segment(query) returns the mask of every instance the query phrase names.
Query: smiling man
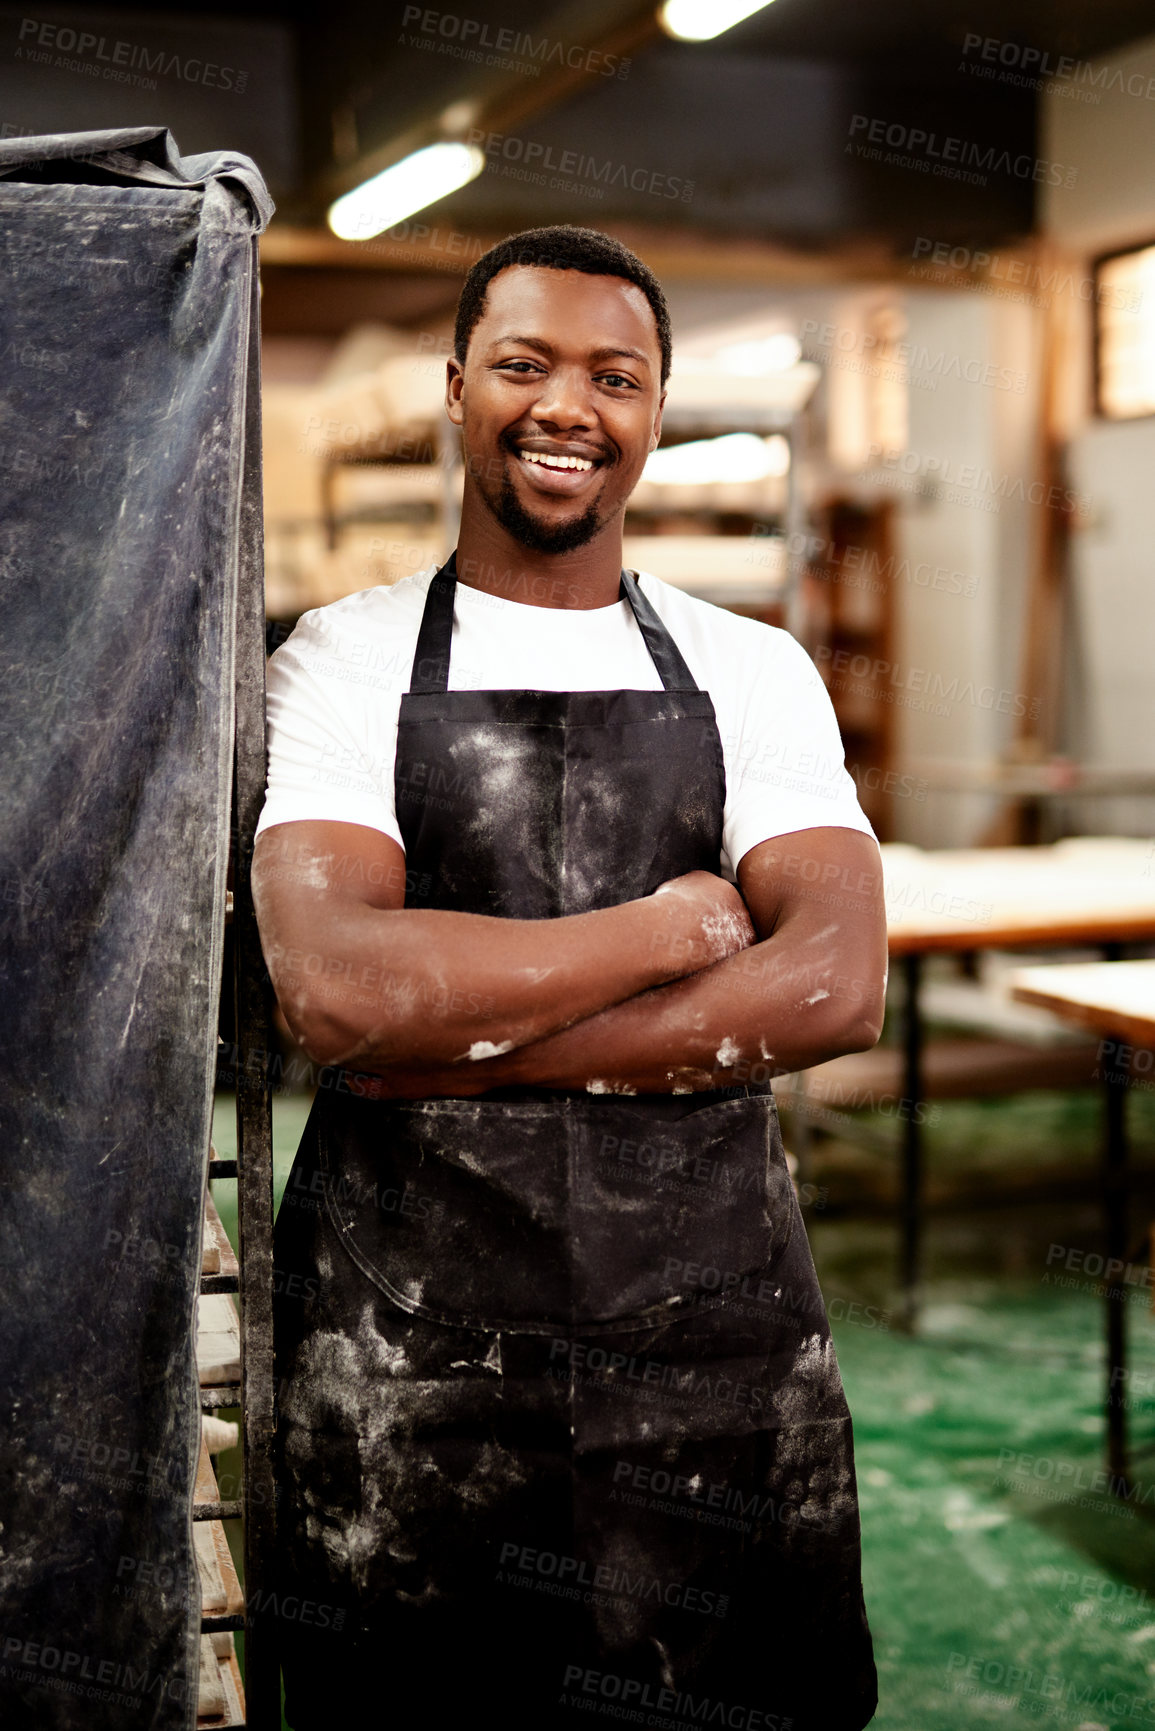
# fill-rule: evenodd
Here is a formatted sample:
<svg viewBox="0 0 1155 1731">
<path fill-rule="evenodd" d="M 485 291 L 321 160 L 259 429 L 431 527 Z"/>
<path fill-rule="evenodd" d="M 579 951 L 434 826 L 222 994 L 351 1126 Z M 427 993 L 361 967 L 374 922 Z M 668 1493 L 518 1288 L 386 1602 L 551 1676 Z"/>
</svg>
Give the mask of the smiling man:
<svg viewBox="0 0 1155 1731">
<path fill-rule="evenodd" d="M 314 1606 L 308 1619 L 281 1610 L 288 1721 L 299 1731 L 333 1724 L 334 1681 L 378 1699 L 390 1723 L 455 1729 L 484 1703 L 513 1728 L 587 1724 L 590 1710 L 789 1731 L 859 1731 L 873 1715 L 876 1683 L 862 1598 L 850 1420 L 774 1110 L 769 1078 L 875 1042 L 881 1024 L 886 954 L 878 847 L 856 801 L 825 690 L 793 639 L 621 569 L 623 512 L 659 434 L 670 361 L 670 324 L 658 281 L 621 245 L 593 231 L 555 227 L 514 236 L 476 262 L 460 299 L 446 408 L 463 435 L 465 482 L 459 547 L 444 568 L 308 613 L 269 666 L 270 772 L 253 873 L 266 959 L 289 1028 L 325 1072 L 276 1223 L 279 1519 L 283 1604 Z"/>
</svg>

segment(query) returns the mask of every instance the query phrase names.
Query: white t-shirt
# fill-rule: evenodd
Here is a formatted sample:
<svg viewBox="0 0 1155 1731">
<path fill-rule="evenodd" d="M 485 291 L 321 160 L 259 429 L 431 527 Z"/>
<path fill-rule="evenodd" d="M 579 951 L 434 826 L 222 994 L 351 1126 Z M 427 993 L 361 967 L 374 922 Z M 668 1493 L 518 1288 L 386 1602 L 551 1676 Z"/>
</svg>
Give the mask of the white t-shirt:
<svg viewBox="0 0 1155 1731">
<path fill-rule="evenodd" d="M 306 613 L 268 662 L 269 775 L 267 797 L 257 829 L 300 820 L 333 820 L 366 825 L 403 844 L 396 816 L 393 777 L 399 702 L 408 685 L 431 569 Z M 873 835 L 845 766 L 836 717 L 822 680 L 806 653 L 787 632 L 736 615 L 641 572 L 639 585 L 669 630 L 697 682 L 713 699 L 724 750 L 726 791 L 721 872 L 732 880 L 741 858 L 761 841 L 813 827 L 840 826 Z M 498 597 L 458 582 L 450 657 L 449 690 L 660 690 L 661 682 L 627 600 L 590 611 L 537 606 Z"/>
</svg>

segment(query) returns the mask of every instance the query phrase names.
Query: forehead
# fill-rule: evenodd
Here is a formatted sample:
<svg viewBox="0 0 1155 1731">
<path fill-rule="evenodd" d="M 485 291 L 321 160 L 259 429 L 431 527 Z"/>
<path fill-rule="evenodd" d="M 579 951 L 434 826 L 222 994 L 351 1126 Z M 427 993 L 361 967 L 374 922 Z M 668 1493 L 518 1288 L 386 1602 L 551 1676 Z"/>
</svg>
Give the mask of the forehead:
<svg viewBox="0 0 1155 1731">
<path fill-rule="evenodd" d="M 488 285 L 483 313 L 473 334 L 484 343 L 499 341 L 504 335 L 535 336 L 559 348 L 594 349 L 615 341 L 642 350 L 651 356 L 656 374 L 661 365 L 661 351 L 654 313 L 641 287 L 623 278 L 535 266 L 515 266 L 505 268 Z"/>
</svg>

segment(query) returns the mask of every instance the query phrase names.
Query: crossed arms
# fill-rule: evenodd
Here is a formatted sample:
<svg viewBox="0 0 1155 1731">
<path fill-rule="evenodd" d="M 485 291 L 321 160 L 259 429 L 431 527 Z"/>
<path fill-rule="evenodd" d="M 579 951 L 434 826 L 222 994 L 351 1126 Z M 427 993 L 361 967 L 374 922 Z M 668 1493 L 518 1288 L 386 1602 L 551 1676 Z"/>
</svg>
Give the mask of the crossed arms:
<svg viewBox="0 0 1155 1731">
<path fill-rule="evenodd" d="M 707 872 L 688 873 L 650 896 L 612 908 L 550 920 L 514 920 L 405 906 L 405 855 L 397 843 L 377 830 L 354 824 L 310 820 L 273 826 L 258 838 L 252 884 L 266 962 L 289 1030 L 311 1058 L 379 1078 L 362 1085 L 380 1097 L 464 1096 L 517 1083 L 612 1092 L 681 1092 L 765 1079 L 875 1044 L 881 1028 L 886 975 L 886 939 L 880 855 L 871 837 L 843 828 L 813 828 L 761 843 L 738 864 L 738 889 Z"/>
</svg>

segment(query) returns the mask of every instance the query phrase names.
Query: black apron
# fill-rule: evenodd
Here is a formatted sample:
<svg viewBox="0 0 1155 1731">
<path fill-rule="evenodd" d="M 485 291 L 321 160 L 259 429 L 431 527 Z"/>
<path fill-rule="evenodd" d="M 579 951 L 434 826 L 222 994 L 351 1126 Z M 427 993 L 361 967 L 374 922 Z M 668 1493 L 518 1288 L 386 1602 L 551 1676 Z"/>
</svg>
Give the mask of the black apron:
<svg viewBox="0 0 1155 1731">
<path fill-rule="evenodd" d="M 473 1097 L 390 1102 L 359 1098 L 355 1075 L 318 1092 L 276 1224 L 280 1591 L 258 1611 L 278 1618 L 290 1725 L 328 1729 L 347 1690 L 367 1691 L 390 1727 L 457 1728 L 490 1708 L 511 1728 L 589 1725 L 590 1711 L 637 1723 L 719 1724 L 796 1731 L 859 1731 L 873 1715 L 877 1688 L 859 1577 L 859 1530 L 849 1415 L 768 1086 L 668 1096 L 515 1088 Z M 621 584 L 663 683 L 662 691 L 448 691 L 455 583 L 453 559 L 431 583 L 398 730 L 395 787 L 411 903 L 516 918 L 552 918 L 638 899 L 685 871 L 719 868 L 726 779 L 714 709 L 631 574 Z M 491 1006 L 463 998 L 485 1050 Z"/>
</svg>

